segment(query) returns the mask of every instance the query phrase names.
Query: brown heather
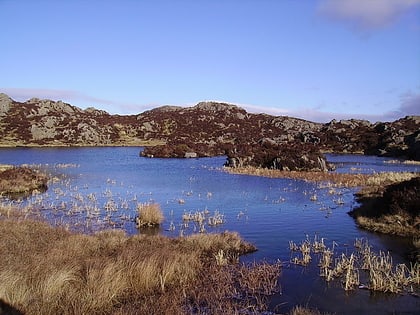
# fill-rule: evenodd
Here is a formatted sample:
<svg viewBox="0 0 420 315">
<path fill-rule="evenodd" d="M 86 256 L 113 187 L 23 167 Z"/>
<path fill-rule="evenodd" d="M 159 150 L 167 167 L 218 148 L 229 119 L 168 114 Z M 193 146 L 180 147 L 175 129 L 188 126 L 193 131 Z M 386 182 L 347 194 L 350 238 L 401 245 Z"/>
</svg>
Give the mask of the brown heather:
<svg viewBox="0 0 420 315">
<path fill-rule="evenodd" d="M 46 175 L 39 172 L 31 168 L 25 167 L 12 167 L 1 165 L 0 168 L 0 195 L 13 195 L 20 194 L 31 193 L 35 191 L 41 191 L 46 190 L 47 186 L 48 177 Z"/>
</svg>

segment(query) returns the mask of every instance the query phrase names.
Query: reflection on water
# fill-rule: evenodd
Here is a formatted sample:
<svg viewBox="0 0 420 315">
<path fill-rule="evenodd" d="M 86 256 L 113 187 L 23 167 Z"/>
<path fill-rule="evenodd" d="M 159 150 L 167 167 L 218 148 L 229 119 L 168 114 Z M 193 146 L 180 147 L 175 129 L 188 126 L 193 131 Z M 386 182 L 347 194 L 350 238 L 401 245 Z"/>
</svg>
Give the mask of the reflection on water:
<svg viewBox="0 0 420 315">
<path fill-rule="evenodd" d="M 365 289 L 348 293 L 341 289 L 341 284 L 336 281 L 328 284 L 320 277 L 316 261 L 306 268 L 289 264 L 290 256 L 288 245 L 289 240 L 299 242 L 309 236 L 317 235 L 324 238 L 328 244 L 336 243 L 338 252 L 352 252 L 355 238 L 366 237 L 375 250 L 391 251 L 395 262 L 406 262 L 403 246 L 407 240 L 378 235 L 358 229 L 353 220 L 346 213 L 356 205 L 353 197 L 354 189 L 328 187 L 297 180 L 264 178 L 245 175 L 231 175 L 221 170 L 225 157 L 194 159 L 151 159 L 139 157 L 140 148 L 54 148 L 42 149 L 30 148 L 0 149 L 0 163 L 42 165 L 55 179 L 49 183 L 48 192 L 20 202 L 29 205 L 32 212 L 41 214 L 54 224 L 68 226 L 77 230 L 92 231 L 108 228 L 122 228 L 130 234 L 140 233 L 135 227 L 135 220 L 137 203 L 156 202 L 160 204 L 166 219 L 159 229 L 139 231 L 145 234 L 161 233 L 173 237 L 199 232 L 203 225 L 206 232 L 238 231 L 245 239 L 255 244 L 259 249 L 256 253 L 243 257 L 243 262 L 264 259 L 270 261 L 280 260 L 285 262 L 281 279 L 282 293 L 273 298 L 272 305 L 281 305 L 279 311 L 285 312 L 295 304 L 314 306 L 323 311 L 336 312 L 340 314 L 410 312 L 420 309 L 418 299 L 408 296 L 373 294 Z M 328 160 L 336 164 L 338 172 L 409 171 L 419 171 L 419 166 L 383 162 L 390 160 L 376 157 L 329 155 Z M 183 215 L 202 211 L 206 215 L 201 223 L 182 219 Z M 211 226 L 208 219 L 216 213 L 223 215 L 224 224 Z"/>
</svg>

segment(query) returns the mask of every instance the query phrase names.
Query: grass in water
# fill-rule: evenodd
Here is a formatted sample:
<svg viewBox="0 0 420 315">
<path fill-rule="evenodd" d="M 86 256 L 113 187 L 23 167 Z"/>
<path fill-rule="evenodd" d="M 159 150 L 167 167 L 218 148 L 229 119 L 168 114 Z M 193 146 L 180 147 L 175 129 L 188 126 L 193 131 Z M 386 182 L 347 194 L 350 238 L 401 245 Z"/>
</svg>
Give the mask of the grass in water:
<svg viewBox="0 0 420 315">
<path fill-rule="evenodd" d="M 381 251 L 378 253 L 373 252 L 367 240 L 361 239 L 356 239 L 354 245 L 355 251 L 349 254 L 342 253 L 334 258 L 335 254 L 335 242 L 333 242 L 333 248 L 329 249 L 324 243 L 322 238 L 320 242 L 316 236 L 312 242 L 309 237 L 298 246 L 293 241 L 289 241 L 290 250 L 297 256 L 300 250 L 305 258 L 304 250 L 309 256 L 311 252 L 320 256 L 319 261 L 320 275 L 328 282 L 338 278 L 342 283 L 344 290 L 348 291 L 356 288 L 367 289 L 374 291 L 397 293 L 407 293 L 418 297 L 420 288 L 420 263 L 415 263 L 409 266 L 402 264 L 394 265 L 390 253 L 385 253 Z M 291 260 L 292 263 L 307 266 L 311 261 L 312 257 L 307 258 L 306 263 L 304 258 L 299 258 L 295 256 Z"/>
<path fill-rule="evenodd" d="M 164 217 L 163 213 L 159 204 L 155 203 L 145 203 L 137 205 L 138 215 L 136 218 L 136 225 L 137 227 L 158 226 L 163 222 L 164 218 Z"/>
</svg>

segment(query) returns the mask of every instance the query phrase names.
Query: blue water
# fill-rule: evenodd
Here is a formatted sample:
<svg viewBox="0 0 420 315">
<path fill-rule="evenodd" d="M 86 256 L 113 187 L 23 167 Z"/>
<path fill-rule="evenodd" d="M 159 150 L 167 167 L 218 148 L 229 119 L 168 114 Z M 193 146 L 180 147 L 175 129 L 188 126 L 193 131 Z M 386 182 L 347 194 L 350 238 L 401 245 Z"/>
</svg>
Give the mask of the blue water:
<svg viewBox="0 0 420 315">
<path fill-rule="evenodd" d="M 394 262 L 406 262 L 404 249 L 407 240 L 380 235 L 357 229 L 353 219 L 346 214 L 356 205 L 353 195 L 357 189 L 338 188 L 334 189 L 298 180 L 278 179 L 229 174 L 222 169 L 225 157 L 193 159 L 152 159 L 139 157 L 140 147 L 112 147 L 108 148 L 0 148 L 0 164 L 35 164 L 53 176 L 46 193 L 13 202 L 30 207 L 32 213 L 46 217 L 51 223 L 87 232 L 110 228 L 122 228 L 129 234 L 142 233 L 153 233 L 149 230 L 136 230 L 134 220 L 138 203 L 159 202 L 166 218 L 158 232 L 170 236 L 175 236 L 198 233 L 200 227 L 191 221 L 187 227 L 181 217 L 185 213 L 207 210 L 209 217 L 217 211 L 224 216 L 225 222 L 215 227 L 204 225 L 206 232 L 237 231 L 246 240 L 255 244 L 259 249 L 256 253 L 242 257 L 243 261 L 265 260 L 274 261 L 278 259 L 285 263 L 280 281 L 283 291 L 274 297 L 272 305 L 281 305 L 278 311 L 285 312 L 296 304 L 307 305 L 324 311 L 353 314 L 359 313 L 382 314 L 394 311 L 413 312 L 420 308 L 418 299 L 410 296 L 398 296 L 372 295 L 368 291 L 358 290 L 348 295 L 338 283 L 327 284 L 319 277 L 316 263 L 306 268 L 289 264 L 290 256 L 288 242 L 292 240 L 298 243 L 307 237 L 322 236 L 330 247 L 333 241 L 338 244 L 337 251 L 352 252 L 355 238 L 366 237 L 376 250 L 392 251 Z M 384 163 L 391 159 L 374 157 L 343 155 L 328 155 L 328 160 L 337 166 L 337 172 L 359 172 L 368 173 L 382 171 L 420 171 L 418 166 L 395 163 Z M 316 194 L 317 200 L 312 202 L 310 197 Z"/>
</svg>

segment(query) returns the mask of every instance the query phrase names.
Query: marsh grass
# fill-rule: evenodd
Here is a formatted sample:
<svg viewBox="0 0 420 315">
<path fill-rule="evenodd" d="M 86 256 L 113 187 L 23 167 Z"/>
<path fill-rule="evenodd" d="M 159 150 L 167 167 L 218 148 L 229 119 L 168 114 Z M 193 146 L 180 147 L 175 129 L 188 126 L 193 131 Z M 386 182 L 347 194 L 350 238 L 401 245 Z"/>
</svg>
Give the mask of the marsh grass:
<svg viewBox="0 0 420 315">
<path fill-rule="evenodd" d="M 164 217 L 163 213 L 159 204 L 155 203 L 142 203 L 137 206 L 138 215 L 136 218 L 136 225 L 137 227 L 158 226 L 163 222 L 164 218 Z"/>
<path fill-rule="evenodd" d="M 420 288 L 420 264 L 416 263 L 409 266 L 402 264 L 394 264 L 391 256 L 389 252 L 383 252 L 375 253 L 366 239 L 356 239 L 354 243 L 355 251 L 349 254 L 342 253 L 338 256 L 335 252 L 335 242 L 330 250 L 325 244 L 322 238 L 320 242 L 316 235 L 312 242 L 308 237 L 298 246 L 293 241 L 289 241 L 289 247 L 292 252 L 302 252 L 304 258 L 305 256 L 304 252 L 316 254 L 320 256 L 318 265 L 320 269 L 320 275 L 328 282 L 338 278 L 346 291 L 353 290 L 358 287 L 375 291 L 395 293 L 407 293 L 417 295 Z M 312 261 L 293 257 L 290 262 L 297 264 L 306 266 Z M 361 283 L 364 280 L 366 284 Z"/>
<path fill-rule="evenodd" d="M 326 315 L 329 313 L 321 313 L 320 311 L 307 308 L 308 307 L 299 306 L 295 306 L 289 314 L 292 315 L 322 315 L 322 314 Z"/>
<path fill-rule="evenodd" d="M 247 167 L 241 168 L 225 168 L 225 171 L 232 174 L 242 174 L 267 177 L 272 178 L 285 178 L 301 180 L 312 182 L 325 183 L 330 183 L 329 187 L 371 187 L 369 188 L 376 187 L 403 181 L 419 176 L 419 173 L 403 172 L 384 172 L 369 174 L 361 174 L 357 173 L 353 174 L 344 173 L 326 172 L 302 171 L 283 171 L 263 168 Z"/>
<path fill-rule="evenodd" d="M 239 255 L 254 251 L 256 247 L 243 241 L 237 233 L 205 234 L 198 234 L 180 238 L 169 238 L 161 236 L 147 236 L 137 235 L 129 237 L 121 230 L 109 230 L 90 235 L 74 233 L 61 228 L 54 228 L 42 222 L 19 218 L 8 219 L 4 218 L 0 220 L 0 251 L 2 255 L 0 263 L 0 299 L 27 314 L 195 314 L 219 314 L 219 310 L 231 310 L 230 314 L 239 314 L 244 309 L 267 310 L 268 297 L 278 291 L 278 279 L 281 267 L 280 263 L 270 264 L 266 263 L 247 265 L 237 263 Z M 220 256 L 224 259 L 222 265 L 216 256 Z"/>
</svg>

